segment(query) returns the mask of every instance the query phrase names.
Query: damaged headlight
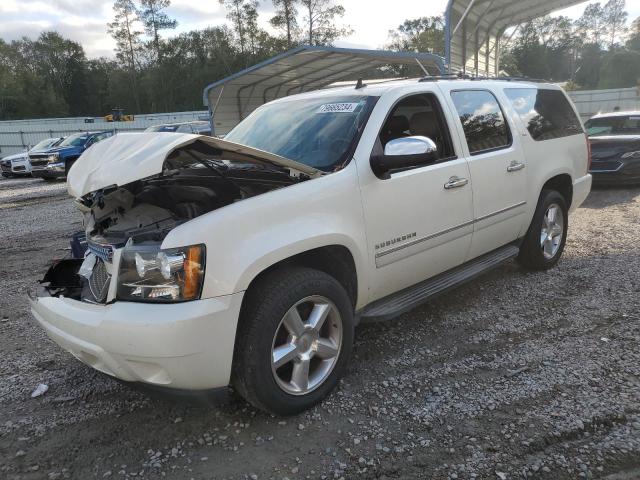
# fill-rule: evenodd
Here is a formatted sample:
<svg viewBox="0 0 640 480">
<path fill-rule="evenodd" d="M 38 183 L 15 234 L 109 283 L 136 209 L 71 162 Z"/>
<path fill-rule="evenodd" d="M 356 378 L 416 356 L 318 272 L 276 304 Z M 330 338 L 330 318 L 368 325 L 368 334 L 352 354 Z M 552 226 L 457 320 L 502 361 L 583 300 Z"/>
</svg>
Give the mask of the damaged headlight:
<svg viewBox="0 0 640 480">
<path fill-rule="evenodd" d="M 161 302 L 182 302 L 200 298 L 204 276 L 205 262 L 205 245 L 200 245 L 162 250 L 158 247 L 152 246 L 146 246 L 126 247 L 122 252 L 118 276 L 117 299 L 128 301 Z"/>
<path fill-rule="evenodd" d="M 54 154 L 50 154 L 47 158 L 47 162 L 50 163 L 55 163 L 57 162 L 59 158 L 59 154 L 57 153 L 52 153 Z"/>
</svg>

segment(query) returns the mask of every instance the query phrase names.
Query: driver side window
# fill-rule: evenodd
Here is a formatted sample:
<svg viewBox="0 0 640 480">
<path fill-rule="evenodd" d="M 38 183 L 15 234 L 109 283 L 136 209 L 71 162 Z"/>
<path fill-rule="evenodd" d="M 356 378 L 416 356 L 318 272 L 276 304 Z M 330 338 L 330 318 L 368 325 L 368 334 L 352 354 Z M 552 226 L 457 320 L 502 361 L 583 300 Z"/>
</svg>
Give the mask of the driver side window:
<svg viewBox="0 0 640 480">
<path fill-rule="evenodd" d="M 380 143 L 383 149 L 389 141 L 399 138 L 414 136 L 421 136 L 429 138 L 435 143 L 438 149 L 438 162 L 453 159 L 455 155 L 448 128 L 439 103 L 435 95 L 426 93 L 407 97 L 399 101 L 391 111 L 380 132 L 379 137 Z"/>
</svg>

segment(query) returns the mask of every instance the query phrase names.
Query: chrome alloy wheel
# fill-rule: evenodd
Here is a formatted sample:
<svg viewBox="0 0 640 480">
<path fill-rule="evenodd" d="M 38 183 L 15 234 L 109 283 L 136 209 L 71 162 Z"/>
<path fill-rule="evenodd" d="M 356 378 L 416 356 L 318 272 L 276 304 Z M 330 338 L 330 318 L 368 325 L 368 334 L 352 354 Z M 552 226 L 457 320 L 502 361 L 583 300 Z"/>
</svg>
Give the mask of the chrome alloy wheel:
<svg viewBox="0 0 640 480">
<path fill-rule="evenodd" d="M 543 218 L 543 222 L 540 237 L 540 243 L 544 256 L 548 260 L 554 258 L 558 251 L 562 242 L 564 231 L 564 213 L 558 204 L 553 203 L 548 208 Z"/>
<path fill-rule="evenodd" d="M 301 300 L 291 307 L 284 316 L 277 329 L 272 343 L 271 366 L 274 377 L 280 388 L 290 395 L 304 395 L 318 388 L 330 375 L 338 360 L 343 338 L 343 328 L 341 316 L 336 306 L 327 298 L 320 296 L 310 296 Z"/>
</svg>

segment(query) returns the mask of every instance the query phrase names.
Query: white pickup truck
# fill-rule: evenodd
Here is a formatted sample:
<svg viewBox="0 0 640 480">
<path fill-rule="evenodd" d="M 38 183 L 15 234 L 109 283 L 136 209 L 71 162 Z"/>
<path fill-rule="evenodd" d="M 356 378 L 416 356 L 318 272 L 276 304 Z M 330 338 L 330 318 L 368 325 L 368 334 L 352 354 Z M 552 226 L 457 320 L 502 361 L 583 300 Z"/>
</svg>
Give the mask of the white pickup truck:
<svg viewBox="0 0 640 480">
<path fill-rule="evenodd" d="M 82 256 L 55 262 L 30 300 L 34 316 L 53 340 L 85 364 L 122 380 L 193 391 L 232 387 L 253 405 L 276 414 L 293 414 L 314 405 L 332 390 L 347 368 L 358 322 L 389 319 L 514 257 L 525 269 L 542 270 L 555 266 L 564 249 L 570 212 L 583 202 L 590 190 L 588 141 L 574 108 L 559 87 L 533 82 L 429 78 L 323 90 L 285 98 L 260 107 L 223 139 L 187 134 L 120 134 L 93 146 L 75 164 L 68 175 L 68 188 L 84 217 L 88 248 Z"/>
</svg>

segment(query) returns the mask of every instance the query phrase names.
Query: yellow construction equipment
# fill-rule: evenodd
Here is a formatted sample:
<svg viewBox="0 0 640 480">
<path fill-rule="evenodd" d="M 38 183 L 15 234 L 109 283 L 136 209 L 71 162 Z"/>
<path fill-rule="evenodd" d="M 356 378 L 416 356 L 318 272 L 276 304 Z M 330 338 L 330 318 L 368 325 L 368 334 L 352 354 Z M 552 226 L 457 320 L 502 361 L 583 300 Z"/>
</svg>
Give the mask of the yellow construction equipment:
<svg viewBox="0 0 640 480">
<path fill-rule="evenodd" d="M 104 119 L 107 122 L 127 122 L 134 121 L 134 115 L 128 115 L 124 114 L 124 109 L 117 107 L 113 109 L 111 114 L 105 116 Z"/>
</svg>

